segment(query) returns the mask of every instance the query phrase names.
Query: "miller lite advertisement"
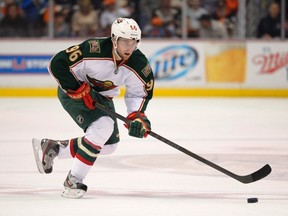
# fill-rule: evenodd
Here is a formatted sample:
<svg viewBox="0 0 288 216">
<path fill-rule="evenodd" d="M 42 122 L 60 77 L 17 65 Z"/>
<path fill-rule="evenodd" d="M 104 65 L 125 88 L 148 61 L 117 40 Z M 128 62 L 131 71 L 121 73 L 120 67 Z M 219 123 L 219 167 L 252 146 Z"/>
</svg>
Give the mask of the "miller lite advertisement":
<svg viewBox="0 0 288 216">
<path fill-rule="evenodd" d="M 150 41 L 144 44 L 144 41 L 139 49 L 147 56 L 154 74 L 155 80 L 156 80 L 155 85 L 160 86 L 179 87 L 186 87 L 197 86 L 205 84 L 204 59 L 204 43 L 198 42 L 199 43 L 194 43 L 182 41 L 170 41 L 166 40 L 161 42 L 154 42 Z"/>
<path fill-rule="evenodd" d="M 272 88 L 288 88 L 288 45 L 279 42 L 269 43 L 265 42 L 253 43 L 251 42 L 247 44 L 248 56 L 247 74 L 246 87 Z"/>
</svg>

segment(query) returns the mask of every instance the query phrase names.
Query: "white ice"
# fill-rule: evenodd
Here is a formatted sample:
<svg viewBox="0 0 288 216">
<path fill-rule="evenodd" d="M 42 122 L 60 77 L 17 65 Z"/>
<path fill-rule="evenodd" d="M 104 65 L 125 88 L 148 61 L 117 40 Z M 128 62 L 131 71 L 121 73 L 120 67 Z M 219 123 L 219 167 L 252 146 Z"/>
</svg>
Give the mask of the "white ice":
<svg viewBox="0 0 288 216">
<path fill-rule="evenodd" d="M 276 98 L 155 98 L 151 101 L 146 114 L 151 119 L 153 131 L 203 157 L 240 175 L 246 175 L 269 163 L 273 170 L 269 176 L 251 184 L 243 184 L 196 160 L 152 137 L 141 139 L 129 137 L 125 128 L 118 122 L 122 139 L 117 150 L 113 155 L 99 157 L 85 181 L 88 186 L 88 191 L 84 197 L 78 200 L 61 198 L 61 194 L 63 182 L 72 164 L 72 160 L 56 160 L 53 173 L 48 175 L 38 173 L 32 150 L 31 141 L 32 137 L 41 138 L 65 139 L 83 136 L 82 132 L 63 109 L 56 98 L 0 98 L 0 216 L 61 216 L 65 215 L 70 216 L 131 216 L 233 216 L 243 215 L 250 216 L 288 216 L 288 99 Z M 126 115 L 126 109 L 122 98 L 116 98 L 115 103 L 118 113 Z M 247 204 L 247 198 L 258 197 L 259 203 Z"/>
</svg>

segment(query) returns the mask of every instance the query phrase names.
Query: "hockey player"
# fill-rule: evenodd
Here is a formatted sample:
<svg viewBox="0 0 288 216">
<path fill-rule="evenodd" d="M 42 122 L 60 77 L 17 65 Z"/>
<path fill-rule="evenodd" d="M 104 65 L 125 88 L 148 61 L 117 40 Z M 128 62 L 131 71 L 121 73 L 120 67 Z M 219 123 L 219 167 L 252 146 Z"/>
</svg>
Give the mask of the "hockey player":
<svg viewBox="0 0 288 216">
<path fill-rule="evenodd" d="M 59 85 L 58 90 L 58 97 L 63 107 L 73 119 L 84 131 L 84 137 L 73 138 L 69 140 L 33 139 L 33 147 L 38 168 L 40 173 L 52 173 L 53 161 L 57 156 L 59 159 L 70 158 L 74 158 L 71 169 L 64 183 L 64 190 L 61 196 L 71 198 L 81 198 L 87 190 L 87 186 L 83 182 L 99 154 L 111 154 L 115 149 L 119 140 L 119 133 L 116 119 L 104 113 L 95 107 L 96 102 L 114 111 L 113 97 L 119 95 L 121 86 L 125 86 L 126 90 L 124 98 L 128 113 L 127 119 L 131 120 L 130 125 L 126 125 L 129 135 L 141 138 L 146 137 L 150 130 L 150 122 L 144 112 L 153 93 L 154 79 L 152 70 L 146 57 L 137 47 L 141 39 L 141 31 L 138 25 L 133 19 L 125 18 L 119 18 L 111 25 L 111 37 L 103 38 L 91 38 L 78 45 L 72 46 L 54 55 L 49 64 L 48 69 L 51 75 L 55 78 Z"/>
</svg>

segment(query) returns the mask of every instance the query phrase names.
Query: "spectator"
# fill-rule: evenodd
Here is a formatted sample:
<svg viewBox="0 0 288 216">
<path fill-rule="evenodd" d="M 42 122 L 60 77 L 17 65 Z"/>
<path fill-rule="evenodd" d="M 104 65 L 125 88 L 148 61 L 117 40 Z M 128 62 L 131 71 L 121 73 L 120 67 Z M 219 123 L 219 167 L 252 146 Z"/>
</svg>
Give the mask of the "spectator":
<svg viewBox="0 0 288 216">
<path fill-rule="evenodd" d="M 54 0 L 54 5 L 60 6 L 62 10 L 61 13 L 64 15 L 66 23 L 71 23 L 72 15 L 73 17 L 74 10 L 73 8 L 77 7 L 78 3 L 77 5 L 78 0 Z"/>
<path fill-rule="evenodd" d="M 171 36 L 170 34 L 169 37 L 176 37 L 180 35 L 180 24 L 181 26 L 180 19 L 180 11 L 176 8 L 172 6 L 171 1 L 172 0 L 161 0 L 161 3 L 159 8 L 153 11 L 152 20 L 155 18 L 159 18 L 163 23 L 163 27 L 165 28 L 165 32 L 170 32 Z"/>
<path fill-rule="evenodd" d="M 139 1 L 139 11 L 137 15 L 139 19 L 138 22 L 140 28 L 144 30 L 144 29 L 147 24 L 148 27 L 151 23 L 152 12 L 157 8 L 159 7 L 159 2 L 154 0 L 146 0 L 144 1 Z"/>
<path fill-rule="evenodd" d="M 201 0 L 201 7 L 207 10 L 209 14 L 214 14 L 218 4 L 219 4 L 219 0 Z"/>
<path fill-rule="evenodd" d="M 23 1 L 21 0 L 0 0 L 0 21 L 6 13 L 7 8 L 6 8 L 8 4 L 15 3 L 19 6 L 19 4 Z"/>
<path fill-rule="evenodd" d="M 28 23 L 28 27 L 29 35 L 32 36 L 42 36 L 45 34 L 47 25 L 46 24 L 43 19 L 43 15 L 47 7 L 46 1 L 44 0 L 23 0 L 21 4 L 21 7 L 24 12 Z"/>
<path fill-rule="evenodd" d="M 115 0 L 104 0 L 103 3 L 104 7 L 104 11 L 101 13 L 100 18 L 100 25 L 102 30 L 102 34 L 105 35 L 109 35 L 112 23 L 120 16 L 121 17 L 130 17 L 131 13 L 131 11 L 127 10 L 124 8 L 120 8 L 117 11 L 116 2 Z"/>
<path fill-rule="evenodd" d="M 204 14 L 199 18 L 200 24 L 199 35 L 200 33 L 200 38 L 207 38 L 227 38 L 228 36 L 228 34 L 224 24 L 216 20 L 211 19 L 209 15 Z"/>
<path fill-rule="evenodd" d="M 226 14 L 230 16 L 236 16 L 238 9 L 238 0 L 225 0 L 226 10 Z"/>
<path fill-rule="evenodd" d="M 238 0 L 219 0 L 215 11 L 212 15 L 211 17 L 223 23 L 225 26 L 230 37 L 232 37 L 234 33 L 235 29 L 236 21 L 236 16 L 238 8 Z"/>
<path fill-rule="evenodd" d="M 54 16 L 54 36 L 57 37 L 69 37 L 70 35 L 70 29 L 69 24 L 65 22 L 65 16 L 61 10 L 60 12 L 56 12 Z"/>
<path fill-rule="evenodd" d="M 104 10 L 103 9 L 103 3 L 102 5 L 103 0 L 91 0 L 91 4 L 92 4 L 94 9 L 98 11 Z"/>
<path fill-rule="evenodd" d="M 226 19 L 231 17 L 235 17 L 237 12 L 238 6 L 238 5 L 237 1 L 233 0 L 219 0 L 215 11 L 212 15 L 213 18 L 224 23 Z"/>
<path fill-rule="evenodd" d="M 16 3 L 11 3 L 9 4 L 8 4 L 6 9 L 7 9 L 6 13 L 0 22 L 0 36 L 9 37 L 23 37 L 28 36 L 27 27 L 27 23 L 26 19 L 22 16 L 20 14 L 20 9 Z"/>
<path fill-rule="evenodd" d="M 6 5 L 4 1 L 2 2 L 0 2 L 0 22 L 4 16 L 7 3 Z"/>
<path fill-rule="evenodd" d="M 90 0 L 80 0 L 79 5 L 79 10 L 77 10 L 74 14 L 73 13 L 71 26 L 72 30 L 71 34 L 72 36 L 83 37 L 95 36 L 97 35 L 97 31 L 99 28 L 98 13 L 93 7 Z"/>
<path fill-rule="evenodd" d="M 269 7 L 268 15 L 262 18 L 259 23 L 257 30 L 257 38 L 262 38 L 267 39 L 276 38 L 281 36 L 281 24 L 280 11 L 280 7 L 278 3 L 272 2 Z"/>
<path fill-rule="evenodd" d="M 188 3 L 187 16 L 187 31 L 188 37 L 199 37 L 199 30 L 200 26 L 199 19 L 202 15 L 207 14 L 208 14 L 208 11 L 200 6 L 200 0 L 188 0 L 187 3 Z"/>
<path fill-rule="evenodd" d="M 173 32 L 170 32 L 169 29 L 165 28 L 163 21 L 158 17 L 154 17 L 153 19 L 152 17 L 150 24 L 146 25 L 144 29 L 143 30 L 143 37 L 151 37 L 155 38 L 155 37 L 159 38 L 164 37 L 171 37 L 173 34 Z"/>
</svg>

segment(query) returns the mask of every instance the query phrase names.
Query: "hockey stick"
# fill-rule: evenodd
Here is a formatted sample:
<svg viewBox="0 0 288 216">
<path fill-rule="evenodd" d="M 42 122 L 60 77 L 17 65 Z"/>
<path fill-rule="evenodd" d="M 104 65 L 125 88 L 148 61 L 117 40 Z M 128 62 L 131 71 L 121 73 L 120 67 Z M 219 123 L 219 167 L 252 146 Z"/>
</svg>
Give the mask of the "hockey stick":
<svg viewBox="0 0 288 216">
<path fill-rule="evenodd" d="M 201 162 L 225 174 L 240 182 L 245 183 L 245 184 L 254 182 L 259 180 L 269 175 L 270 174 L 272 170 L 269 164 L 267 164 L 258 170 L 250 174 L 242 176 L 236 174 L 231 172 L 220 166 L 196 154 L 177 144 L 150 130 L 149 135 L 163 142 L 180 151 Z M 100 104 L 99 103 L 95 103 L 95 107 L 99 109 L 112 117 L 115 117 L 121 120 L 127 124 L 131 121 L 127 119 L 123 116 L 106 108 Z"/>
</svg>

